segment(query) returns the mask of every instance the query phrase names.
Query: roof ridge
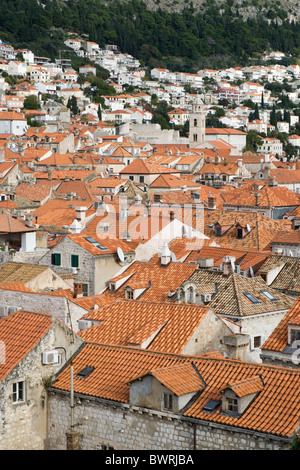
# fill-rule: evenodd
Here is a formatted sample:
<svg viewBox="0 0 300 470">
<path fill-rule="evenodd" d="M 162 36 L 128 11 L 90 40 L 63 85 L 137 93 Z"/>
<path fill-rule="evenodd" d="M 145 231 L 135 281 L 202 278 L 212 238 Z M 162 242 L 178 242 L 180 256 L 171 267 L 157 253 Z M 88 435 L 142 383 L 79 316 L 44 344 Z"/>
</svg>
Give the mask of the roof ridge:
<svg viewBox="0 0 300 470">
<path fill-rule="evenodd" d="M 85 340 L 85 346 L 89 345 L 98 347 L 116 349 L 122 349 L 126 351 L 130 351 L 134 352 L 138 354 L 147 354 L 164 356 L 168 356 L 171 358 L 177 358 L 182 361 L 187 360 L 191 360 L 192 363 L 196 360 L 208 360 L 218 362 L 229 362 L 236 365 L 238 367 L 242 364 L 246 364 L 249 369 L 265 368 L 270 369 L 275 369 L 276 371 L 289 372 L 296 374 L 300 374 L 300 369 L 293 369 L 289 367 L 285 367 L 276 365 L 244 361 L 236 359 L 232 359 L 227 357 L 214 357 L 202 355 L 174 354 L 176 353 L 163 353 L 165 352 L 137 348 L 133 346 L 103 344 Z"/>
</svg>

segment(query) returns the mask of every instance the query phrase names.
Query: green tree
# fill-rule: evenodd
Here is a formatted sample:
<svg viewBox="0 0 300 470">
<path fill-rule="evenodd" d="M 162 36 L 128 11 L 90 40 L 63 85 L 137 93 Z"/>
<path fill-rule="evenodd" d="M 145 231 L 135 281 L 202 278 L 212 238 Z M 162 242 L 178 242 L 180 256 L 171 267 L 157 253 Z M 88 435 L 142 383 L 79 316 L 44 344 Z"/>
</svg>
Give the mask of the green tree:
<svg viewBox="0 0 300 470">
<path fill-rule="evenodd" d="M 26 109 L 31 110 L 39 110 L 41 107 L 40 102 L 36 95 L 29 95 L 24 101 L 23 107 Z"/>
<path fill-rule="evenodd" d="M 258 147 L 259 146 L 263 144 L 263 141 L 260 136 L 256 131 L 252 130 L 250 131 L 249 131 L 246 137 L 246 146 L 245 150 L 248 151 L 256 152 Z"/>
<path fill-rule="evenodd" d="M 72 115 L 74 116 L 78 115 L 80 111 L 78 107 L 77 100 L 77 99 L 73 94 L 72 97 L 69 98 L 67 104 L 67 108 L 69 108 Z"/>
</svg>

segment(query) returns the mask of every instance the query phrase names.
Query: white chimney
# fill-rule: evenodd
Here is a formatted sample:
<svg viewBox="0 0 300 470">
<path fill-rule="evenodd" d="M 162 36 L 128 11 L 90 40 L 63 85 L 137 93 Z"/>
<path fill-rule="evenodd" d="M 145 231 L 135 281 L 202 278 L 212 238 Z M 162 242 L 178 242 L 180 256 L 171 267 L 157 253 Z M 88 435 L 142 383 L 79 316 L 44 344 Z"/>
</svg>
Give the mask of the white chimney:
<svg viewBox="0 0 300 470">
<path fill-rule="evenodd" d="M 171 259 L 171 252 L 169 248 L 167 243 L 165 243 L 162 248 L 161 257 L 161 265 L 168 265 L 170 263 Z"/>
<path fill-rule="evenodd" d="M 76 216 L 77 220 L 81 222 L 85 220 L 86 215 L 87 207 L 76 207 Z"/>
</svg>

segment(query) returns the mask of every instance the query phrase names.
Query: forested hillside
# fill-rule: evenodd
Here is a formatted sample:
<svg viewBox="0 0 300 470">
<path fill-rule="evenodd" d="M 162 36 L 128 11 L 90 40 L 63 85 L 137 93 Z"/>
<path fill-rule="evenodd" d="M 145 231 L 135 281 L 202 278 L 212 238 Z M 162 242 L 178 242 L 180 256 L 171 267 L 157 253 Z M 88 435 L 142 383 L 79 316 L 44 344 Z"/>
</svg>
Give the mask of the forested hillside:
<svg viewBox="0 0 300 470">
<path fill-rule="evenodd" d="M 233 0 L 228 0 L 221 10 L 213 1 L 209 2 L 205 11 L 198 12 L 193 8 L 193 3 L 186 0 L 186 7 L 180 14 L 160 9 L 148 10 L 145 3 L 139 0 L 124 2 L 113 0 L 106 4 L 99 0 L 71 0 L 62 2 L 58 0 L 42 0 L 42 4 L 35 0 L 0 0 L 0 38 L 12 43 L 18 47 L 28 47 L 36 53 L 43 55 L 57 56 L 58 49 L 65 48 L 63 42 L 66 33 L 71 31 L 80 35 L 87 34 L 89 39 L 103 45 L 107 43 L 117 44 L 123 52 L 127 52 L 140 59 L 148 66 L 165 66 L 178 69 L 188 67 L 194 71 L 203 66 L 224 66 L 238 64 L 246 64 L 250 57 L 269 48 L 300 56 L 300 24 L 296 22 L 288 22 L 284 13 L 280 21 L 260 15 L 244 20 L 237 8 L 233 9 Z"/>
</svg>

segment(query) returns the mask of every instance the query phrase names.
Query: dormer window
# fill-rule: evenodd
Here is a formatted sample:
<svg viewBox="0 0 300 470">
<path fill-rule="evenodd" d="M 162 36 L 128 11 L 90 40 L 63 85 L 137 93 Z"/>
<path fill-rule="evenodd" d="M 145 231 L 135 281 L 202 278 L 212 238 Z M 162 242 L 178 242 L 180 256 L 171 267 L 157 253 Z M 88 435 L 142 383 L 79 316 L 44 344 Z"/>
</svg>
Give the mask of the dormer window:
<svg viewBox="0 0 300 470">
<path fill-rule="evenodd" d="M 173 409 L 173 394 L 171 394 L 163 393 L 163 410 L 170 411 L 174 410 Z"/>
<path fill-rule="evenodd" d="M 293 347 L 294 347 L 298 348 L 300 343 L 300 325 L 289 324 L 288 327 L 288 344 Z"/>
<path fill-rule="evenodd" d="M 116 290 L 116 285 L 113 283 L 109 283 L 109 291 L 111 292 L 115 292 Z"/>
<path fill-rule="evenodd" d="M 231 413 L 238 413 L 238 399 L 236 398 L 232 398 L 226 397 L 225 402 L 225 410 Z"/>
<path fill-rule="evenodd" d="M 264 386 L 262 379 L 260 375 L 256 375 L 233 383 L 229 383 L 226 388 L 222 393 L 222 413 L 228 415 L 237 417 L 237 416 L 241 415 L 257 396 L 259 392 L 263 390 Z"/>
<path fill-rule="evenodd" d="M 133 291 L 134 290 L 132 290 L 128 288 L 127 288 L 125 292 L 126 292 L 126 298 L 128 299 L 132 299 L 134 298 Z"/>
<path fill-rule="evenodd" d="M 243 229 L 239 227 L 238 229 L 237 227 L 237 238 L 239 239 L 243 238 Z"/>
</svg>

